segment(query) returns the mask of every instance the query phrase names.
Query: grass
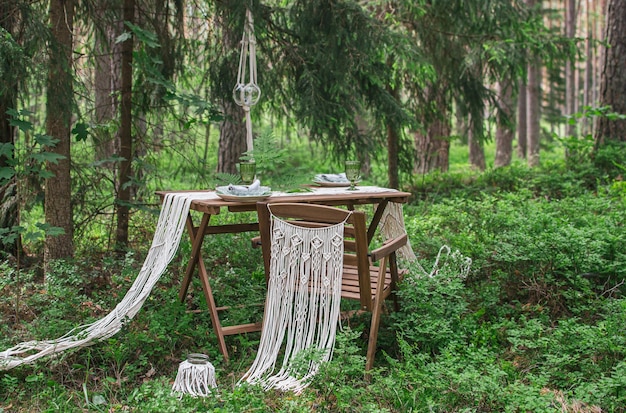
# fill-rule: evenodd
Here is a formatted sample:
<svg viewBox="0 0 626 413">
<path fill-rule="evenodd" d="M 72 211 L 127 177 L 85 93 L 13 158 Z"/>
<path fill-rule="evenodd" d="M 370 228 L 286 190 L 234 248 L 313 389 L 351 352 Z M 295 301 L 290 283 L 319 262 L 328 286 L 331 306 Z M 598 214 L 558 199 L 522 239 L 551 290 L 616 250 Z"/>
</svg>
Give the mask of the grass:
<svg viewBox="0 0 626 413">
<path fill-rule="evenodd" d="M 191 246 L 186 240 L 140 312 L 119 334 L 92 346 L 0 373 L 0 412 L 92 411 L 97 412 L 182 412 L 191 411 L 244 412 L 407 412 L 412 411 L 461 412 L 626 412 L 626 331 L 626 302 L 623 281 L 626 277 L 626 191 L 617 173 L 604 165 L 625 165 L 624 151 L 616 151 L 570 165 L 561 160 L 559 149 L 543 157 L 545 167 L 531 170 L 519 162 L 508 168 L 477 173 L 461 165 L 463 148 L 454 146 L 450 157 L 455 164 L 449 174 L 432 174 L 405 184 L 416 197 L 405 209 L 406 227 L 420 264 L 410 264 L 410 275 L 401 286 L 401 311 L 383 315 L 375 370 L 368 381 L 363 377 L 367 318 L 357 319 L 339 334 L 335 354 L 302 395 L 264 391 L 257 387 L 235 385 L 253 361 L 260 335 L 255 333 L 226 337 L 232 362 L 226 364 L 219 353 L 207 313 L 206 306 L 196 280 L 183 304 L 176 298 Z M 43 283 L 41 271 L 34 266 L 17 270 L 13 261 L 0 261 L 0 349 L 30 338 L 52 338 L 64 334 L 69 328 L 102 317 L 119 302 L 141 267 L 156 222 L 157 199 L 151 198 L 132 217 L 133 248 L 121 259 L 107 253 L 105 245 L 95 253 L 89 251 L 93 241 L 106 236 L 106 224 L 83 228 L 76 260 L 55 262 Z M 224 324 L 259 319 L 265 283 L 259 250 L 249 248 L 249 234 L 211 236 L 206 239 L 203 253 L 219 305 L 253 304 L 224 315 Z M 190 352 L 206 352 L 217 369 L 218 390 L 208 398 L 173 397 L 170 391 L 179 362 Z M 179 164 L 155 157 L 155 166 L 163 175 L 146 181 L 146 194 L 161 185 L 173 188 L 206 184 L 190 169 L 176 173 L 166 168 Z M 427 277 L 439 249 L 444 244 L 474 259 L 468 278 L 459 277 L 459 261 L 449 260 L 434 278 Z M 303 170 L 315 170 L 318 149 L 297 143 L 290 156 L 300 160 Z M 217 222 L 242 219 L 241 214 L 220 214 Z M 324 169 L 332 167 L 332 160 L 323 160 Z"/>
</svg>

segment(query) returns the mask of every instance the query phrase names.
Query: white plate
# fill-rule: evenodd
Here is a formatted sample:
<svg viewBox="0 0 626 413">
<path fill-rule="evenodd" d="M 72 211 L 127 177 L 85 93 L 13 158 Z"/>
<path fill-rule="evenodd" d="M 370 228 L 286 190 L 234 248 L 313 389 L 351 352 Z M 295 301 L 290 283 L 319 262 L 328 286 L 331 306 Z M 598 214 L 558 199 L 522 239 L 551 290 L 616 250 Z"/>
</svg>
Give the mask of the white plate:
<svg viewBox="0 0 626 413">
<path fill-rule="evenodd" d="M 260 201 L 268 198 L 271 194 L 258 195 L 244 196 L 232 195 L 217 193 L 220 198 L 226 201 L 233 202 L 237 202 L 250 203 Z"/>
<path fill-rule="evenodd" d="M 345 187 L 350 186 L 350 182 L 349 181 L 343 182 L 336 182 L 326 181 L 314 180 L 313 182 L 317 185 L 323 187 Z"/>
<path fill-rule="evenodd" d="M 271 188 L 267 187 L 260 187 L 258 191 L 252 194 L 248 195 L 242 195 L 230 193 L 227 186 L 216 187 L 216 194 L 222 199 L 226 201 L 235 202 L 247 202 L 251 203 L 266 199 L 272 195 Z"/>
</svg>

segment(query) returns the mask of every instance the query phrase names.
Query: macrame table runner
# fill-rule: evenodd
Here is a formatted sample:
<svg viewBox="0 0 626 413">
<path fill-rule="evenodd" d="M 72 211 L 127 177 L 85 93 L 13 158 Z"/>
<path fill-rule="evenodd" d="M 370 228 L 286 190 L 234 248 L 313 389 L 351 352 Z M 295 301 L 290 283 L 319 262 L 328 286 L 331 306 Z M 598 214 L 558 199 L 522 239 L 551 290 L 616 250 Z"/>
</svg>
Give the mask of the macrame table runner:
<svg viewBox="0 0 626 413">
<path fill-rule="evenodd" d="M 0 370 L 7 370 L 23 364 L 30 363 L 42 357 L 55 354 L 73 348 L 86 346 L 115 335 L 122 327 L 124 322 L 134 317 L 141 308 L 156 283 L 165 270 L 178 248 L 192 200 L 215 198 L 215 194 L 210 192 L 193 192 L 191 193 L 170 193 L 165 196 L 152 243 L 139 274 L 121 302 L 105 317 L 93 323 L 74 328 L 60 338 L 53 340 L 23 342 L 0 353 Z"/>
<path fill-rule="evenodd" d="M 250 383 L 259 383 L 267 389 L 272 388 L 300 393 L 308 384 L 309 379 L 316 373 L 321 363 L 330 360 L 333 352 L 341 298 L 341 281 L 344 248 L 343 241 L 344 222 L 324 228 L 306 228 L 292 224 L 272 216 L 272 232 L 270 271 L 263 326 L 259 347 L 255 361 L 242 379 Z M 278 357 L 284 348 L 282 364 L 278 372 L 274 373 Z"/>
</svg>

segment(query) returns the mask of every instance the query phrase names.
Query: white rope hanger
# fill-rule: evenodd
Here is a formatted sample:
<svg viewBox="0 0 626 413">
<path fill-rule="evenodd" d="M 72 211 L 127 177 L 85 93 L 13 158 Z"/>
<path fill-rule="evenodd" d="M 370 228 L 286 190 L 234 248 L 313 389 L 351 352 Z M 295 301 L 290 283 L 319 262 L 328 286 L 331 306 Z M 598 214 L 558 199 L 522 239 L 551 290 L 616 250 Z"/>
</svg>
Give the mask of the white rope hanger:
<svg viewBox="0 0 626 413">
<path fill-rule="evenodd" d="M 243 36 L 241 42 L 241 48 L 237 79 L 236 84 L 233 90 L 233 96 L 235 103 L 244 109 L 246 118 L 246 132 L 247 152 L 253 151 L 253 144 L 252 125 L 250 112 L 250 108 L 258 103 L 261 95 L 261 91 L 257 83 L 256 50 L 256 40 L 254 32 L 254 28 L 253 19 L 251 11 L 247 8 Z M 249 63 L 249 80 L 246 82 L 246 63 Z"/>
</svg>

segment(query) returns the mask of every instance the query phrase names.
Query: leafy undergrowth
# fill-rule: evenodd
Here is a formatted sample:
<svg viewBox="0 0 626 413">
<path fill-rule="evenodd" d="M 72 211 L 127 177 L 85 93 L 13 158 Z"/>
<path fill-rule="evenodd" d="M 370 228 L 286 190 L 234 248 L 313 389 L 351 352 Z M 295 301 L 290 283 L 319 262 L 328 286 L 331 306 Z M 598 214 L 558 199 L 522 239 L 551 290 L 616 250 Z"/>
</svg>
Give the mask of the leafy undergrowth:
<svg viewBox="0 0 626 413">
<path fill-rule="evenodd" d="M 514 167 L 457 182 L 441 177 L 428 177 L 431 187 L 415 188 L 418 200 L 405 208 L 406 225 L 420 265 L 413 263 L 400 291 L 401 311 L 384 314 L 375 369 L 367 379 L 363 372 L 368 320 L 366 316 L 355 319 L 339 333 L 333 361 L 324 366 L 302 395 L 265 391 L 255 386 L 237 386 L 238 380 L 252 363 L 259 340 L 259 333 L 226 337 L 232 361 L 225 363 L 217 346 L 199 284 L 195 280 L 183 304 L 178 302 L 178 290 L 190 248 L 185 242 L 139 314 L 116 336 L 92 346 L 0 373 L 0 412 L 75 411 L 114 412 L 311 412 L 424 412 L 626 412 L 626 304 L 624 280 L 626 276 L 626 191 L 619 178 L 579 166 L 587 178 L 573 172 L 557 174 Z M 102 317 L 121 299 L 139 270 L 148 240 L 122 258 L 87 256 L 54 264 L 45 279 L 34 266 L 17 271 L 14 262 L 0 263 L 0 345 L 2 349 L 25 339 L 59 337 L 72 327 Z M 247 304 L 224 313 L 223 324 L 254 321 L 261 317 L 264 277 L 259 250 L 250 248 L 249 235 L 225 236 L 207 237 L 204 256 L 219 305 Z M 207 398 L 174 397 L 170 392 L 179 362 L 190 352 L 206 352 L 217 369 L 218 390 Z M 449 259 L 432 278 L 428 274 L 440 247 L 445 244 L 474 260 L 468 277 L 459 277 L 459 262 Z M 147 229 L 155 222 L 144 218 Z M 593 181 L 593 174 L 605 176 Z"/>
</svg>

